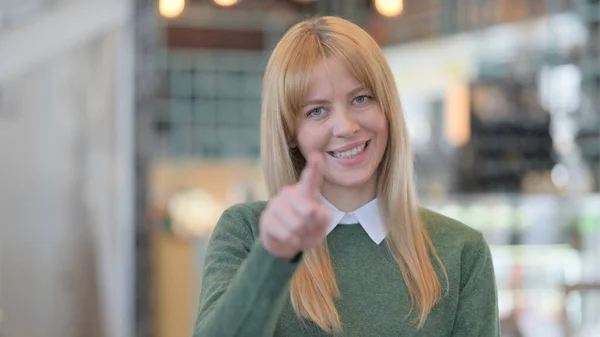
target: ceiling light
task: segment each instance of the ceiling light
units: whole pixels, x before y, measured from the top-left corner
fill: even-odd
[[[159,0],[159,13],[163,16],[168,18],[172,18],[176,17],[182,13],[184,9],[185,5],[185,0]]]
[[[235,5],[238,1],[239,0],[213,0],[215,4],[219,5],[220,6],[227,7]]]
[[[376,10],[382,15],[388,17],[392,17],[397,16],[402,13],[403,9],[403,0],[376,0],[375,3]]]

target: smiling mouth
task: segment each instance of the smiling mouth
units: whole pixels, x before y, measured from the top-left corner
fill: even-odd
[[[328,151],[327,153],[333,157],[339,159],[347,159],[352,158],[356,156],[365,151],[368,146],[370,142],[370,140],[350,150],[337,152],[338,151]]]

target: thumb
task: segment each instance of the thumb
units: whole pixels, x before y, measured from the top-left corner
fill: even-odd
[[[322,205],[321,206],[318,211],[316,216],[317,222],[320,227],[327,228],[327,226],[329,226],[332,219],[332,217],[331,213],[328,208]]]
[[[302,192],[304,196],[311,198],[317,198],[322,180],[322,164],[323,159],[321,153],[314,152],[309,155],[307,159],[306,165],[301,175],[300,182]]]

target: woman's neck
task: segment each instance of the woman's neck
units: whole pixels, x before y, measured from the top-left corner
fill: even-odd
[[[366,185],[355,188],[350,188],[332,185],[325,182],[323,184],[321,190],[322,195],[333,205],[342,212],[352,212],[376,198],[376,184],[373,180]]]

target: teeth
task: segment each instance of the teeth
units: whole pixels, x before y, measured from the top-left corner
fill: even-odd
[[[341,152],[333,152],[333,156],[336,158],[345,159],[351,158],[363,152],[366,146],[366,143],[363,143],[363,144],[353,149],[347,151]]]

